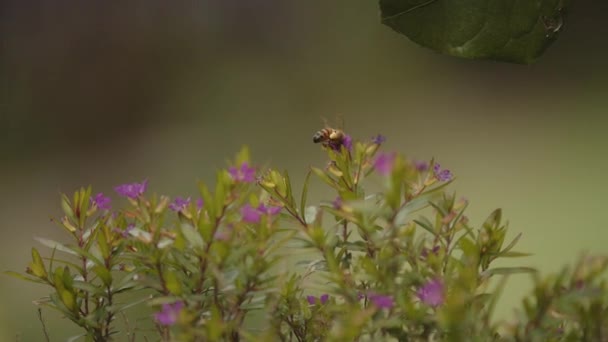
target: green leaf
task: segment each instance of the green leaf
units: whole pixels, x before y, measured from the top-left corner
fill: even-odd
[[[498,255],[501,257],[524,257],[530,256],[534,255],[531,253],[519,252],[513,251],[509,251],[509,252],[502,253],[502,252]]]
[[[199,182],[199,188],[201,196],[203,199],[205,204],[204,209],[208,213],[209,219],[209,220],[214,221],[216,217],[216,212],[218,209],[216,208],[214,198],[209,190],[209,189],[205,183]],[[201,215],[201,218],[204,218],[204,215]],[[201,223],[200,221],[199,224]]]
[[[63,210],[67,217],[71,218],[73,220],[75,219],[74,212],[73,212],[69,198],[64,194],[62,194],[61,197],[61,206]]]
[[[380,6],[382,23],[388,26],[419,44],[444,54],[471,59],[488,59],[527,64],[533,63],[555,39],[563,24],[565,8],[570,0],[470,0],[466,1],[446,0],[380,0]]]
[[[327,184],[333,188],[338,189],[339,189],[339,187],[336,183],[333,178],[332,178],[324,171],[320,169],[315,167],[311,167],[311,170],[322,180]]]
[[[425,217],[420,217],[420,219],[413,221],[425,230],[431,234],[435,237],[439,236],[438,234],[433,227],[431,222]]]
[[[228,191],[229,184],[224,178],[229,176],[222,170],[220,170],[217,175],[217,181],[215,191],[215,209],[217,207],[219,212],[223,206],[224,207],[226,199],[227,189]]]
[[[69,269],[65,268],[63,269],[59,268],[55,271],[54,278],[54,283],[56,291],[58,296],[61,301],[69,311],[74,312],[76,311],[76,298],[74,293],[70,289],[71,285]]]
[[[106,260],[109,258],[111,251],[111,247],[110,247],[108,242],[106,239],[106,235],[101,231],[97,231],[97,242],[99,250],[103,259]]]
[[[519,233],[509,244],[509,245],[502,250],[500,251],[498,255],[501,256],[504,254],[508,253],[516,244],[518,242],[522,235],[522,233]]]
[[[89,293],[90,294],[105,294],[105,288],[99,288],[94,285],[90,283],[81,281],[74,281],[73,286],[76,289],[85,291]]]
[[[42,244],[52,249],[70,254],[75,255],[79,255],[75,251],[64,245],[56,241],[44,238],[36,237],[35,240],[36,240]]]
[[[482,225],[484,229],[489,230],[499,229],[500,225],[502,214],[502,210],[499,208],[493,211],[484,222]]]
[[[36,248],[32,248],[31,252],[32,256],[32,261],[29,266],[30,269],[32,274],[37,277],[42,279],[46,279],[47,277],[47,272],[43,261],[39,253]]]
[[[308,189],[310,177],[312,173],[309,169],[305,178],[301,196],[300,209],[300,216],[304,216],[307,200]],[[307,222],[306,220],[305,218],[305,222]]]
[[[189,224],[185,223],[183,223],[180,225],[182,233],[184,237],[190,244],[193,248],[200,250],[204,247],[204,242],[202,237],[196,229]]]
[[[493,276],[496,275],[508,275],[522,273],[536,273],[537,271],[536,269],[529,267],[502,267],[500,268],[495,268],[489,269],[481,273],[480,276],[484,278],[488,278]]]
[[[295,207],[295,203],[294,199],[291,185],[291,181],[287,170],[286,171],[285,169],[283,178],[284,176],[283,182],[286,188],[286,196],[285,196],[288,201],[290,207]]]
[[[165,281],[165,285],[171,294],[177,295],[179,296],[182,292],[181,284],[179,279],[175,273],[176,272],[174,272],[170,270],[166,270],[163,272],[163,276]]]
[[[5,271],[4,274],[9,276],[14,277],[19,279],[36,283],[40,283],[44,284],[45,282],[41,280],[36,278],[32,278],[24,275],[17,272],[11,271]]]
[[[101,265],[99,265],[94,267],[93,266],[92,270],[102,281],[106,286],[110,286],[112,283],[112,276],[109,270],[105,267]]]

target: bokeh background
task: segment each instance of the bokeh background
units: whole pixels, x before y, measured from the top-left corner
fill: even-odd
[[[607,253],[608,225],[606,214],[608,183],[607,135],[608,75],[605,16],[608,11],[607,2],[578,1],[572,6],[563,33],[537,64],[528,66],[461,60],[437,54],[420,47],[380,24],[376,1],[227,0],[188,2],[136,1],[112,5],[102,1],[5,1],[0,1],[0,270],[22,270],[27,264],[34,236],[61,238],[63,232],[48,220],[60,215],[59,194],[91,183],[97,191],[111,192],[114,185],[148,178],[152,191],[170,195],[195,194],[195,180],[212,181],[213,173],[244,144],[249,145],[257,162],[287,169],[300,184],[308,166],[325,163],[320,149],[311,142],[312,134],[323,125],[322,117],[344,116],[345,129],[355,137],[367,138],[380,132],[388,137],[386,147],[419,159],[435,157],[458,177],[452,189],[470,200],[469,218],[478,226],[495,207],[502,207],[514,234],[524,232],[519,249],[536,255],[512,262],[554,271],[583,252]],[[43,337],[32,300],[43,296],[47,289],[0,275],[0,341],[40,341]],[[508,318],[531,285],[525,276],[512,278],[500,306],[499,317]],[[61,341],[78,332],[67,321],[48,309],[45,313],[53,341]],[[334,198],[315,182],[311,191],[316,199]]]

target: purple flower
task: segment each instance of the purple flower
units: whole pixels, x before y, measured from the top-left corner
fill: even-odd
[[[345,135],[342,143],[347,150],[350,151],[352,148],[352,137],[349,135]]]
[[[276,206],[268,206],[268,207],[263,204],[260,204],[257,209],[260,212],[267,215],[272,216],[276,215],[281,211],[282,207]]]
[[[321,304],[325,304],[328,300],[329,299],[329,295],[328,294],[324,294],[319,297]]]
[[[281,211],[282,207],[276,206],[267,206],[262,203],[256,209],[247,204],[241,209],[241,214],[244,221],[251,223],[259,223],[262,214],[270,216],[276,215]]]
[[[372,137],[372,142],[377,145],[380,145],[386,141],[386,137],[380,134],[376,135],[378,136]]]
[[[246,162],[241,164],[240,168],[230,167],[228,171],[234,181],[239,182],[251,183],[255,181],[255,170],[253,167],[249,167],[248,163]]]
[[[93,205],[102,210],[108,210],[112,207],[111,206],[110,204],[111,200],[109,197],[105,197],[103,193],[99,193],[90,199],[90,200]]]
[[[189,206],[190,202],[190,198],[185,199],[181,197],[176,197],[172,203],[169,206],[170,209],[177,212],[184,210]]]
[[[428,162],[424,161],[419,161],[415,160],[413,163],[417,171],[422,172],[426,171],[429,169],[429,165]]]
[[[161,311],[154,314],[156,320],[158,324],[165,326],[169,326],[174,325],[177,321],[181,312],[184,308],[184,304],[181,300],[172,304],[163,304]]]
[[[444,287],[443,282],[439,279],[435,279],[428,282],[417,290],[417,297],[423,302],[428,305],[435,307],[441,305],[444,301]]]
[[[342,207],[343,203],[342,198],[339,196],[335,198],[335,199],[332,203],[332,207],[335,209],[340,209]]]
[[[450,170],[446,169],[441,170],[440,164],[436,163],[433,167],[433,170],[438,181],[448,181],[452,179],[452,174]]]
[[[204,204],[204,200],[201,198],[199,198],[196,203],[197,207],[199,210],[203,208]]]
[[[388,176],[392,171],[396,155],[394,154],[395,153],[391,154],[381,153],[376,159],[374,163],[374,167],[378,173],[379,173],[384,176]]]
[[[248,204],[246,204],[246,205],[242,207],[241,212],[242,217],[244,221],[251,223],[259,223],[261,217],[261,213],[256,209],[252,207]]]
[[[137,183],[123,184],[116,187],[114,189],[119,195],[127,197],[132,199],[136,199],[146,191],[148,181],[145,180],[141,183]]]
[[[392,296],[388,295],[383,295],[372,293],[367,295],[369,296],[368,297],[371,302],[376,306],[381,309],[389,309],[393,307],[394,305],[394,300]]]
[[[310,295],[306,297],[307,300],[310,305],[314,305],[318,303],[322,304],[321,305],[325,304],[328,300],[329,299],[329,295],[328,294],[324,294],[320,296],[318,300],[317,299],[315,296]]]

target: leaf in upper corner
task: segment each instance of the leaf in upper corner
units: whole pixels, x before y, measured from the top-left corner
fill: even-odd
[[[537,60],[551,43],[555,40],[563,25],[565,12],[569,0],[397,0],[380,0],[380,6],[382,23],[388,26],[419,44],[444,54],[471,59],[489,59],[517,63],[530,64]]]

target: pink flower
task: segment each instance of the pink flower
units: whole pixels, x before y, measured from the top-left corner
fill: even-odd
[[[264,214],[272,216],[276,215],[280,212],[282,208],[277,206],[268,206],[268,207],[263,204],[260,204],[257,209],[260,212]]]
[[[415,160],[413,163],[417,171],[422,172],[426,171],[429,169],[429,165],[428,162]]]
[[[116,187],[114,189],[119,195],[127,197],[132,199],[136,199],[143,194],[146,190],[148,181],[146,179],[141,183],[137,183],[123,184]]]
[[[251,205],[247,204],[246,205],[242,207],[241,212],[242,217],[245,222],[252,223],[259,223],[261,217],[261,213],[255,208],[251,207]]]
[[[90,200],[93,205],[102,210],[109,210],[111,207],[110,203],[111,199],[103,194],[104,193],[98,193],[98,194],[91,198]]]
[[[251,205],[247,204],[241,208],[241,213],[243,220],[249,223],[259,223],[262,215],[267,215],[271,217],[277,215],[281,211],[282,207],[274,206],[267,206],[262,203],[256,208],[251,207]]]
[[[451,171],[447,169],[441,169],[440,164],[436,163],[433,167],[433,170],[437,179],[438,180],[443,182],[451,180],[453,176],[452,175]]]
[[[314,305],[318,303],[322,304],[321,305],[325,304],[328,300],[329,299],[329,295],[327,294],[322,294],[318,299],[314,296],[310,295],[306,297],[308,302],[310,305]]]
[[[335,209],[340,209],[342,207],[343,203],[342,198],[339,196],[335,198],[335,199],[332,203],[332,207]]]
[[[374,163],[374,167],[377,172],[384,176],[389,176],[392,171],[394,163],[396,156],[394,153],[392,154],[381,153],[376,159]]]
[[[428,305],[435,307],[441,305],[444,301],[444,287],[443,282],[439,279],[435,279],[428,282],[417,290],[417,297],[423,302]]]
[[[169,326],[174,325],[177,321],[181,312],[184,308],[184,304],[181,300],[172,304],[163,304],[161,311],[154,314],[156,320],[158,324],[165,326]]]
[[[388,295],[383,295],[372,293],[367,295],[369,296],[368,297],[371,302],[377,307],[381,309],[389,309],[393,307],[394,305],[394,300],[392,296]]]
[[[177,212],[184,210],[189,206],[190,202],[190,198],[185,199],[181,197],[176,197],[172,203],[169,206],[170,209]]]
[[[234,181],[239,182],[250,183],[255,181],[255,170],[253,167],[249,167],[248,163],[244,161],[239,168],[234,167],[230,167],[228,171]]]

